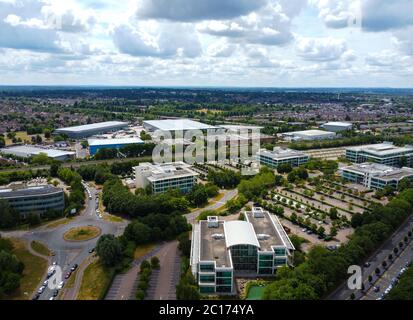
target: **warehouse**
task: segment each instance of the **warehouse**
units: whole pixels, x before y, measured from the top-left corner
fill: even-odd
[[[73,139],[78,139],[87,138],[95,135],[102,134],[110,132],[114,132],[128,128],[128,123],[124,122],[114,121],[110,121],[106,122],[85,125],[63,128],[61,128],[54,131],[54,134],[57,135],[61,134]]]
[[[324,129],[330,132],[335,132],[335,133],[347,131],[352,130],[353,126],[353,124],[352,123],[344,122],[329,122],[321,126]]]
[[[172,133],[178,131],[182,131],[184,132],[192,130],[200,130],[202,131],[210,129],[216,129],[216,127],[205,124],[200,122],[187,119],[169,119],[165,120],[157,120],[143,121],[143,125],[146,131],[153,132],[158,130],[163,131],[168,131]]]
[[[29,158],[41,154],[46,154],[48,157],[58,161],[64,161],[74,159],[76,154],[75,152],[53,149],[49,149],[28,145],[18,146],[0,149],[0,153],[7,155],[11,155],[16,157],[25,158]]]
[[[293,254],[295,249],[278,218],[259,207],[253,207],[252,211],[244,213],[246,221],[221,221],[217,216],[211,216],[195,225],[192,236],[191,259],[191,270],[197,280],[201,294],[230,294],[234,292],[234,278],[239,274],[251,277],[273,276],[278,268],[293,265]]]
[[[119,149],[128,145],[144,144],[144,141],[139,138],[135,137],[133,138],[127,138],[105,139],[89,139],[88,141],[89,147],[89,151],[91,156],[95,155],[99,150],[104,149]]]
[[[11,188],[0,189],[0,199],[3,199],[9,203],[11,207],[20,213],[24,217],[31,213],[42,215],[51,210],[63,212],[65,206],[64,199],[64,193],[62,189],[56,188],[49,185],[43,185],[43,186]]]
[[[319,130],[305,130],[307,131],[302,131],[283,133],[282,136],[286,141],[306,141],[325,140],[332,139],[336,138],[336,134],[335,132],[331,132]]]

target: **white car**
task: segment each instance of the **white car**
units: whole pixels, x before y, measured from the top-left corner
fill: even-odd
[[[55,300],[55,298],[53,296],[48,299],[50,300]]]
[[[58,284],[57,289],[60,290],[64,287],[64,281],[62,281]]]
[[[38,290],[37,292],[38,294],[42,294],[44,291],[46,287],[45,286],[41,286]]]
[[[45,280],[43,284],[44,287],[45,285],[45,288],[48,284],[48,280]]]

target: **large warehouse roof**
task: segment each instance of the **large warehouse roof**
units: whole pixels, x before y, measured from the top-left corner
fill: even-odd
[[[75,155],[75,152],[65,151],[54,149],[46,149],[33,146],[26,145],[24,146],[18,146],[1,149],[0,150],[1,153],[6,154],[14,155],[20,157],[29,157],[37,155],[41,153],[45,153],[48,157],[52,158],[67,157]]]
[[[88,142],[89,146],[102,146],[119,145],[138,144],[142,144],[145,142],[139,138],[135,137],[133,138],[126,138],[106,139],[89,139]]]
[[[125,122],[113,121],[107,121],[109,122],[104,122],[91,124],[78,126],[69,127],[57,129],[56,131],[62,131],[79,132],[93,130],[98,130],[102,129],[103,130],[107,128],[111,128],[115,126],[126,126],[129,124]]]
[[[213,129],[217,128],[200,122],[187,119],[169,119],[167,120],[156,120],[144,121],[144,125],[148,125],[156,129],[164,131],[177,131],[200,130]]]

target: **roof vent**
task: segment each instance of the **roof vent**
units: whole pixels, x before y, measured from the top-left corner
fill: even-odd
[[[207,218],[208,224],[208,228],[217,228],[219,227],[219,223],[218,218],[217,216],[208,216]]]
[[[214,234],[213,233],[212,238],[216,240],[220,240],[225,239],[225,238],[224,234]]]
[[[270,235],[266,234],[257,234],[257,239],[260,240],[268,240],[270,237]]]

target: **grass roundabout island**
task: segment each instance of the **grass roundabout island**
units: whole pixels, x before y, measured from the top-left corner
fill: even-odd
[[[97,237],[101,234],[101,229],[97,227],[93,226],[82,226],[80,227],[76,227],[69,230],[63,235],[64,240],[69,241],[76,242],[87,241],[93,239]]]

